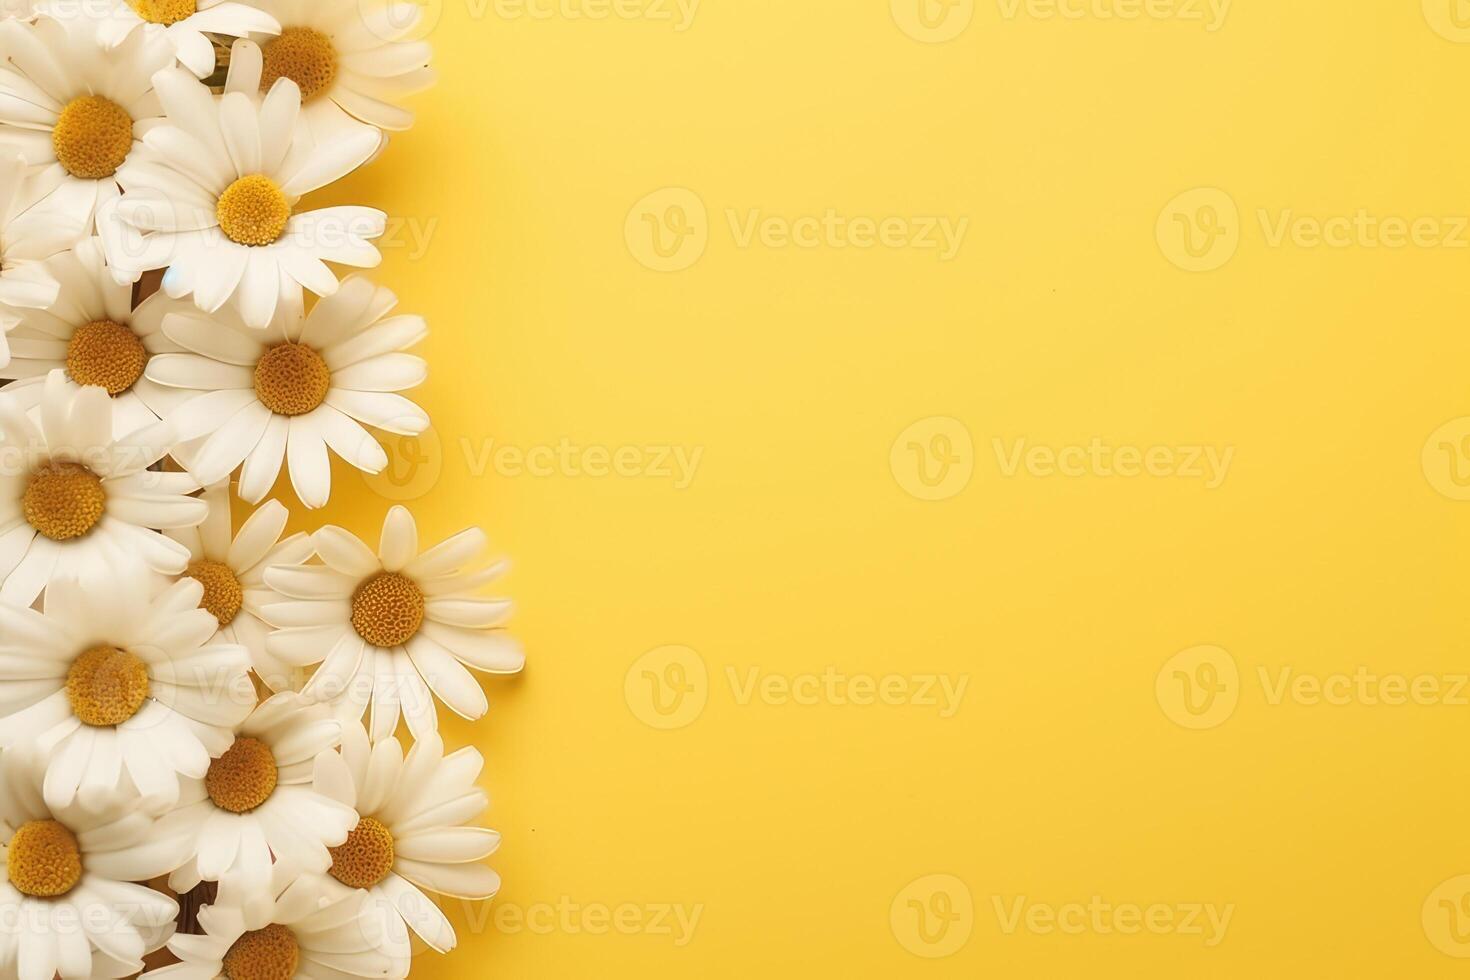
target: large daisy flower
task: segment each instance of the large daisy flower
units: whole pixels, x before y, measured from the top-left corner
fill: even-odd
[[[204,586],[200,605],[215,617],[220,640],[245,647],[254,671],[273,692],[293,688],[300,668],[280,661],[266,650],[266,637],[270,628],[261,618],[261,606],[280,599],[264,582],[265,568],[301,564],[315,554],[311,538],[303,532],[281,539],[288,517],[287,509],[277,500],[269,500],[246,519],[232,539],[232,518],[228,482],[221,482],[206,489],[201,496],[209,508],[208,517],[197,527],[167,532],[190,550],[190,562],[185,574]]]
[[[113,574],[99,581],[53,580],[46,589],[43,612],[0,604],[0,679],[8,693],[0,704],[0,747],[33,743],[47,758],[43,791],[48,805],[59,809],[75,803],[99,811],[123,796],[141,796],[151,811],[167,810],[179,799],[179,776],[203,778],[213,756],[229,748],[232,727],[248,714],[256,702],[243,647],[207,643],[215,635],[214,620],[198,606],[203,589],[198,582],[184,578],[152,596],[155,577],[145,574]]]
[[[148,471],[175,443],[168,423],[162,421],[117,441],[113,438],[112,403],[104,388],[90,387],[68,392],[62,371],[49,374],[41,399],[39,430],[14,404],[0,399],[0,583],[0,602],[29,606],[53,577],[89,579],[140,562],[160,574],[179,574],[188,566],[189,550],[155,529],[193,526],[204,519],[208,505],[187,495],[199,487],[189,474]]]
[[[385,316],[397,302],[391,291],[353,276],[333,295],[320,299],[309,314],[283,313],[266,331],[254,331],[203,316],[173,316],[164,321],[164,334],[189,353],[163,355],[150,362],[147,376],[158,384],[204,393],[183,403],[174,417],[182,439],[203,438],[181,459],[204,484],[223,479],[243,463],[239,487],[241,499],[257,503],[270,491],[284,460],[298,497],[309,508],[324,506],[330,494],[329,449],[363,471],[378,473],[387,465],[387,454],[363,424],[402,434],[419,434],[429,425],[422,409],[395,392],[420,384],[427,373],[423,359],[403,352],[428,332],[420,316]]]
[[[175,893],[187,892],[204,880],[220,882],[222,900],[241,900],[268,887],[273,858],[299,870],[324,872],[332,863],[328,847],[342,844],[358,817],[350,807],[327,795],[321,784],[341,761],[335,749],[340,740],[340,723],[288,691],[264,700],[235,730],[231,745],[211,763],[203,780],[185,782],[178,808],[165,815],[154,828],[158,846],[174,844],[183,856],[168,880]]]
[[[156,353],[180,350],[160,330],[167,312],[193,307],[156,291],[133,310],[130,285],[117,283],[106,268],[99,239],[90,238],[40,264],[43,272],[62,286],[58,298],[43,309],[19,311],[19,324],[12,334],[12,360],[0,373],[0,378],[21,379],[4,388],[2,397],[17,398],[28,409],[40,401],[44,378],[55,370],[63,370],[70,390],[89,385],[103,387],[113,399],[114,435],[121,437],[156,422],[182,399],[177,391],[149,381],[143,374],[148,361]]]
[[[240,88],[240,73],[232,70],[225,94],[218,99],[186,71],[176,69],[159,73],[153,80],[167,114],[167,122],[146,135],[147,165],[129,173],[127,191],[102,225],[110,264],[136,277],[146,270],[167,267],[162,286],[174,298],[192,295],[197,307],[210,313],[229,303],[252,329],[266,328],[279,305],[301,307],[302,286],[321,296],[336,291],[338,283],[326,260],[359,267],[376,266],[382,257],[371,241],[383,233],[387,216],[373,208],[344,206],[297,213],[300,196],[340,178],[366,161],[378,147],[374,133],[353,133],[331,141],[315,142],[297,124],[301,96],[295,82],[280,78],[265,96]],[[255,46],[242,40],[235,45],[236,55]]]
[[[283,659],[323,658],[321,665],[302,690],[307,697],[338,704],[344,712],[360,717],[370,702],[372,709],[369,724],[374,741],[394,734],[401,709],[415,738],[430,735],[438,728],[431,691],[464,718],[477,719],[487,711],[486,695],[466,666],[492,673],[514,673],[524,666],[524,653],[499,626],[509,613],[510,601],[476,596],[474,592],[505,570],[503,562],[478,571],[460,571],[487,547],[484,532],[470,527],[420,554],[416,525],[408,509],[395,505],[386,516],[376,554],[357,537],[339,527],[327,526],[313,534],[316,550],[326,564],[267,569],[266,580],[277,591],[296,600],[263,607],[263,618],[280,628],[267,639],[267,648]]]
[[[446,756],[439,735],[430,733],[416,740],[405,756],[396,738],[388,738],[371,745],[361,726],[348,723],[343,730],[342,758],[351,776],[350,783],[334,780],[338,800],[353,806],[362,817],[343,845],[333,848],[330,872],[339,893],[367,888],[381,909],[395,912],[411,930],[438,952],[447,952],[457,944],[454,929],[426,891],[468,900],[490,899],[500,888],[499,874],[480,862],[496,850],[501,838],[495,830],[467,825],[488,807],[488,795],[475,785],[484,761],[477,750],[468,746]]]
[[[274,867],[269,889],[240,903],[217,902],[199,909],[198,920],[202,935],[176,934],[167,945],[180,962],[144,974],[150,980],[245,980],[250,977],[277,980],[343,980],[353,976],[369,980],[400,980],[408,975],[409,957],[391,943],[387,927],[362,890],[331,890],[322,875],[301,874],[281,863]]]
[[[0,910],[0,976],[30,980],[101,980],[135,975],[143,967],[142,956],[162,946],[172,932],[178,907],[173,899],[137,883],[166,873],[176,856],[165,847],[147,842],[151,821],[137,809],[98,815],[77,808],[53,809],[44,801],[36,759],[28,753],[7,751],[0,761]]]
[[[39,168],[37,197],[48,195],[61,209],[90,223],[97,209],[118,196],[118,181],[126,183],[125,170],[135,157],[143,134],[163,115],[151,81],[155,73],[175,62],[171,46],[160,38],[149,38],[139,31],[111,52],[105,49],[89,17],[77,16],[59,20],[44,17],[32,23],[13,20],[0,22],[0,54],[9,61],[0,68],[0,144],[18,150],[32,168]]]
[[[420,23],[423,7],[407,0],[257,0],[260,6],[275,16],[282,26],[278,37],[262,41],[264,86],[283,76],[294,80],[302,91],[303,116],[315,137],[326,138],[363,123],[385,130],[406,130],[415,116],[397,102],[430,87],[436,79],[428,65],[431,49],[427,41],[410,39]]]
[[[166,39],[181,62],[202,80],[210,75],[216,68],[216,52],[210,34],[241,38],[252,33],[271,35],[279,33],[279,23],[264,10],[232,0],[40,0],[39,11],[56,19],[79,16],[96,20],[99,37],[108,47],[116,47],[140,29],[146,36]]]

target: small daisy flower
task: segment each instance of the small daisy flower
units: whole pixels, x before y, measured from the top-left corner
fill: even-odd
[[[90,579],[97,574],[129,568],[139,562],[160,574],[179,575],[188,564],[188,550],[155,529],[193,526],[205,519],[207,504],[189,496],[199,485],[189,474],[148,471],[175,442],[168,424],[161,422],[119,440],[113,439],[112,403],[104,389],[92,386],[69,393],[63,373],[55,370],[47,377],[39,408],[39,429],[13,404],[0,399],[0,584],[0,601],[29,607],[53,577]]]
[[[142,956],[161,947],[172,933],[178,906],[172,898],[137,883],[166,873],[177,855],[147,841],[152,821],[136,809],[97,815],[75,808],[53,809],[44,802],[35,758],[26,753],[8,750],[0,761],[0,910],[0,976],[31,980],[110,980],[133,975],[143,968]]]
[[[34,187],[27,179],[27,166],[24,159],[12,149],[0,149],[0,364],[7,363],[11,357],[6,334],[18,324],[24,310],[45,308],[57,299],[60,285],[46,273],[43,261],[74,246],[87,231],[86,218],[56,208],[54,200],[39,205],[34,198]]]
[[[279,23],[264,10],[231,0],[53,0],[43,0],[37,5],[42,14],[61,20],[71,17],[85,17],[95,21],[99,38],[108,48],[114,48],[126,41],[137,30],[151,38],[162,38],[169,44],[181,63],[201,79],[210,75],[216,68],[216,53],[209,34],[238,38],[253,33],[272,35],[279,33]]]
[[[48,806],[61,809],[76,802],[88,810],[101,810],[125,796],[140,796],[151,811],[160,812],[178,801],[180,777],[203,778],[213,756],[229,747],[232,727],[244,719],[256,702],[243,647],[209,643],[216,631],[210,615],[197,606],[204,588],[190,578],[177,581],[153,595],[154,575],[116,574],[87,582],[56,578],[46,589],[43,612],[0,604],[0,680],[10,691],[0,705],[0,747],[34,745],[46,756],[44,794]]]
[[[280,305],[300,309],[303,287],[323,296],[335,292],[339,283],[326,261],[361,267],[377,266],[382,257],[371,241],[382,234],[387,216],[374,208],[347,206],[297,212],[300,197],[346,175],[366,161],[378,147],[374,133],[358,133],[315,144],[297,123],[301,96],[294,82],[280,78],[264,97],[241,90],[233,72],[220,99],[182,69],[160,72],[153,80],[167,114],[167,123],[147,133],[147,165],[130,172],[125,193],[104,219],[99,218],[111,265],[137,278],[144,270],[166,268],[162,289],[175,298],[191,296],[199,309],[212,313],[229,303],[251,329],[265,329]],[[234,50],[253,46],[240,40]]]
[[[99,207],[118,197],[118,182],[126,183],[125,171],[148,128],[161,120],[162,112],[152,84],[153,74],[175,62],[171,46],[160,38],[148,38],[141,30],[110,52],[100,41],[89,18],[74,17],[61,21],[43,17],[34,22],[0,21],[0,54],[9,59],[0,72],[0,146],[18,150],[36,172],[37,197],[55,201],[58,208],[82,220],[87,231]]]
[[[337,785],[338,799],[353,806],[362,817],[345,843],[332,849],[333,862],[329,872],[340,894],[366,888],[382,910],[390,910],[433,949],[446,953],[457,945],[453,927],[426,891],[467,900],[489,899],[500,889],[500,876],[481,862],[498,848],[501,836],[494,830],[468,825],[488,807],[488,795],[475,784],[484,763],[479,751],[468,746],[446,756],[440,737],[432,732],[416,740],[405,756],[396,738],[386,738],[372,745],[360,725],[349,723],[343,727],[342,758],[351,775],[350,783]]]
[[[420,554],[416,524],[408,509],[395,505],[386,517],[377,554],[357,537],[339,527],[327,526],[313,534],[316,551],[326,564],[267,569],[266,580],[278,592],[295,600],[263,607],[263,617],[279,629],[267,639],[267,648],[284,660],[321,659],[321,665],[302,690],[307,697],[336,704],[359,717],[371,703],[370,730],[374,741],[393,735],[401,711],[416,739],[438,729],[431,691],[456,713],[472,721],[484,715],[488,706],[484,692],[466,667],[497,674],[518,672],[524,665],[524,652],[499,626],[510,612],[510,601],[476,596],[474,592],[504,571],[503,562],[478,571],[460,571],[487,547],[484,532],[470,527]]]
[[[3,389],[3,397],[16,398],[26,409],[36,406],[42,394],[45,377],[55,370],[63,370],[69,392],[90,384],[104,388],[113,400],[114,435],[121,437],[156,422],[183,399],[176,390],[158,385],[143,376],[148,361],[154,354],[181,350],[164,336],[161,327],[165,313],[193,307],[156,291],[133,310],[130,285],[117,283],[106,269],[100,240],[88,237],[73,248],[41,262],[43,272],[62,286],[58,298],[43,309],[19,311],[19,323],[12,333],[12,360],[0,373],[0,378],[20,379]]]
[[[427,41],[410,39],[420,22],[423,7],[405,0],[255,0],[283,25],[278,37],[261,40],[261,86],[267,88],[281,77],[291,78],[301,89],[304,119],[315,137],[324,138],[364,123],[382,130],[405,130],[413,124],[414,114],[397,103],[434,85],[435,75],[427,66],[432,51]]]
[[[190,563],[184,574],[204,586],[200,605],[216,618],[219,640],[246,648],[254,671],[273,692],[291,689],[300,670],[268,653],[265,641],[270,628],[261,618],[261,606],[281,598],[264,583],[264,570],[273,566],[302,564],[315,553],[310,536],[301,532],[281,539],[288,517],[287,509],[276,500],[269,500],[246,519],[232,539],[232,518],[228,482],[221,482],[208,487],[201,496],[209,507],[207,518],[196,528],[184,528],[167,533],[190,550]]]
[[[273,857],[303,871],[325,872],[332,860],[327,848],[345,841],[358,816],[350,807],[325,794],[323,783],[341,762],[335,749],[340,740],[340,723],[287,691],[263,701],[235,730],[231,745],[211,763],[203,780],[185,782],[178,807],[158,820],[153,839],[159,847],[174,847],[184,855],[169,879],[170,888],[182,895],[204,880],[221,882],[221,900],[232,901],[258,893],[269,885]]]
[[[316,980],[358,977],[368,980],[400,980],[408,975],[409,957],[392,943],[382,916],[374,912],[364,891],[331,889],[322,875],[302,874],[282,863],[273,867],[269,889],[241,903],[217,902],[199,909],[198,919],[203,935],[175,934],[167,947],[181,962],[143,974],[150,980]]]
[[[403,352],[427,334],[420,316],[387,316],[397,302],[392,292],[359,277],[350,277],[333,296],[321,298],[306,317],[293,312],[282,315],[265,331],[253,331],[204,316],[171,316],[164,321],[164,334],[188,353],[161,355],[149,363],[148,376],[155,383],[201,394],[184,402],[173,417],[181,437],[191,443],[181,461],[205,484],[221,480],[243,463],[239,487],[241,498],[254,504],[270,491],[284,462],[297,495],[308,509],[325,505],[331,489],[328,449],[364,472],[379,473],[387,464],[387,454],[363,425],[414,435],[428,427],[427,415],[397,392],[421,384],[427,372],[423,359]]]

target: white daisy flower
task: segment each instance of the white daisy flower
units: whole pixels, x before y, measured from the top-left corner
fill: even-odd
[[[184,783],[178,808],[160,818],[153,837],[160,847],[174,842],[183,856],[168,880],[171,888],[181,895],[205,880],[220,882],[220,900],[233,901],[257,893],[269,885],[273,857],[303,871],[325,872],[332,862],[328,847],[343,843],[358,817],[353,810],[325,793],[322,784],[342,761],[335,750],[340,740],[340,723],[289,691],[264,700],[235,730],[231,746],[210,764],[204,779]]]
[[[214,615],[220,640],[246,648],[254,671],[272,692],[297,688],[300,668],[280,661],[266,650],[266,637],[271,628],[261,619],[261,606],[281,598],[264,583],[264,570],[273,566],[302,564],[315,553],[310,536],[301,532],[281,539],[288,517],[287,509],[276,500],[269,500],[246,519],[232,539],[232,517],[228,483],[223,481],[208,487],[200,497],[208,504],[209,514],[198,527],[178,529],[167,534],[190,549],[190,563],[184,574],[203,584],[200,606]]]
[[[147,839],[152,821],[135,809],[105,814],[89,813],[77,808],[53,809],[44,802],[35,758],[26,753],[8,750],[0,759],[0,901],[0,976],[25,980],[107,980],[133,975],[143,968],[142,956],[162,946],[171,934],[178,907],[172,898],[135,883],[165,874],[177,855]]]
[[[57,577],[86,579],[139,562],[162,574],[179,574],[187,567],[189,550],[154,529],[192,526],[205,519],[207,504],[187,495],[199,487],[189,474],[147,470],[175,444],[167,422],[161,422],[119,440],[113,440],[112,403],[104,388],[89,387],[69,392],[62,371],[49,374],[41,399],[39,430],[14,404],[0,399],[0,583],[0,602],[30,606],[50,580]]]
[[[88,229],[99,207],[116,198],[145,132],[160,121],[162,114],[151,77],[175,61],[170,44],[139,31],[110,52],[97,36],[93,22],[76,16],[63,21],[43,17],[34,22],[0,21],[0,55],[9,60],[0,69],[0,146],[17,149],[36,173],[37,197],[57,202],[56,207],[84,221]]]
[[[390,910],[432,948],[444,953],[456,946],[456,936],[447,918],[425,891],[468,900],[489,899],[500,889],[499,874],[480,862],[498,848],[501,836],[494,830],[468,825],[488,807],[488,795],[475,785],[484,762],[478,750],[468,746],[445,756],[442,741],[435,732],[416,739],[406,756],[396,738],[386,738],[372,745],[360,725],[348,723],[343,728],[342,758],[351,775],[350,783],[337,785],[337,800],[352,805],[362,817],[344,844],[332,849],[333,861],[329,873],[339,894],[367,888],[381,909]]]
[[[108,48],[115,48],[139,30],[150,38],[162,38],[169,44],[181,63],[202,79],[210,75],[216,68],[216,53],[209,34],[238,38],[253,33],[272,35],[279,33],[279,23],[262,9],[230,0],[61,0],[42,0],[37,5],[40,13],[59,20],[81,16],[93,20],[100,39]]]
[[[255,706],[254,690],[248,679],[249,659],[243,647],[209,643],[217,632],[212,617],[198,605],[204,588],[188,578],[158,590],[163,581],[146,573],[114,574],[88,581],[55,578],[46,588],[43,612],[0,604],[0,681],[7,693],[0,702],[0,748],[33,744],[46,757],[44,793],[48,806],[61,809],[76,803],[89,810],[101,810],[122,797],[141,796],[149,810],[160,812],[177,803],[180,777],[203,778],[213,757],[229,748],[233,729]]]
[[[254,331],[202,315],[167,317],[163,329],[168,338],[191,353],[161,355],[150,362],[146,375],[157,384],[204,393],[184,402],[173,417],[181,439],[196,440],[180,460],[205,484],[223,479],[243,463],[239,487],[241,499],[254,503],[264,498],[278,477],[283,458],[298,497],[309,509],[325,505],[331,492],[329,449],[362,471],[378,473],[387,465],[387,454],[363,425],[414,435],[428,427],[427,414],[396,392],[422,383],[428,369],[421,358],[402,352],[427,335],[423,319],[416,316],[386,316],[397,302],[392,292],[359,277],[350,277],[333,296],[321,298],[306,317],[291,311],[278,317],[266,331]]]
[[[356,536],[336,526],[326,526],[313,535],[316,551],[326,564],[266,569],[266,583],[295,600],[263,607],[263,618],[279,629],[267,639],[267,649],[287,661],[323,662],[302,690],[307,697],[336,704],[358,718],[371,703],[370,730],[375,741],[393,735],[401,710],[415,738],[431,735],[438,726],[430,690],[459,715],[472,720],[483,716],[488,706],[484,692],[466,667],[497,674],[518,672],[525,665],[522,649],[498,626],[510,613],[510,601],[476,596],[475,591],[498,576],[505,568],[504,562],[476,571],[460,571],[487,547],[485,535],[479,528],[466,529],[420,554],[416,524],[408,509],[395,505],[386,516],[376,554]]]
[[[23,158],[14,149],[0,149],[0,364],[8,363],[10,355],[6,334],[17,325],[24,310],[44,308],[56,301],[59,284],[46,273],[43,261],[74,246],[87,231],[87,220],[70,211],[58,210],[54,201],[38,204],[34,198],[35,187],[26,177],[28,167]]]
[[[297,213],[300,196],[335,181],[364,163],[377,149],[374,133],[359,133],[315,144],[297,124],[301,98],[295,83],[281,78],[262,99],[255,90],[241,88],[241,72],[231,71],[224,95],[217,99],[189,73],[176,69],[159,73],[153,80],[168,119],[146,135],[146,164],[129,170],[126,192],[101,223],[111,266],[136,278],[145,270],[167,267],[162,288],[175,298],[191,295],[198,308],[210,313],[228,304],[255,330],[268,326],[279,305],[300,309],[303,286],[320,296],[334,293],[339,282],[325,261],[360,267],[376,266],[382,257],[371,241],[382,234],[387,216],[373,208],[344,206]],[[241,40],[234,50],[253,46]]]
[[[269,889],[241,903],[217,902],[199,909],[198,919],[203,935],[175,934],[167,948],[181,961],[143,974],[149,980],[248,980],[255,977],[276,980],[342,980],[354,976],[370,980],[400,980],[408,975],[409,957],[391,943],[387,927],[364,891],[331,889],[323,875],[301,874],[284,864],[275,865]]]
[[[100,240],[88,237],[73,248],[39,263],[43,272],[62,286],[56,300],[43,309],[19,311],[19,325],[12,331],[12,361],[0,371],[0,378],[21,379],[5,387],[0,397],[15,398],[28,410],[39,403],[46,377],[54,370],[63,370],[69,392],[90,384],[104,388],[113,399],[114,435],[120,437],[154,423],[183,400],[178,392],[144,378],[146,364],[154,354],[181,350],[164,336],[161,327],[166,312],[192,309],[192,305],[157,292],[132,309],[132,286],[117,283],[106,269]]]
[[[397,103],[434,85],[435,75],[427,66],[432,51],[427,41],[410,39],[419,26],[423,7],[407,0],[255,0],[282,24],[278,37],[261,40],[263,63],[262,83],[267,87],[280,77],[291,78],[302,91],[303,116],[313,135],[323,139],[365,123],[383,130],[405,130],[413,124],[414,114]]]

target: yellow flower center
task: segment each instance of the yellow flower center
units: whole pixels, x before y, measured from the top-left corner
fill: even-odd
[[[309,413],[322,404],[329,390],[331,377],[325,361],[317,351],[300,343],[284,342],[269,348],[257,363],[254,372],[254,388],[262,404],[276,414],[294,416]]]
[[[223,974],[230,980],[290,980],[296,973],[300,956],[299,944],[291,930],[284,925],[272,923],[261,929],[245,932],[229,947],[222,960]]]
[[[128,0],[129,6],[146,22],[164,25],[171,25],[187,18],[197,12],[196,0]]]
[[[279,36],[266,43],[263,50],[262,90],[267,90],[281,77],[288,77],[299,86],[303,104],[319,95],[331,85],[337,73],[337,55],[331,41],[325,34],[308,27],[286,27]]]
[[[221,627],[229,625],[239,613],[243,603],[243,589],[235,573],[224,563],[207,559],[191,562],[184,574],[202,584],[205,589],[199,606],[213,614]]]
[[[425,597],[419,587],[410,579],[398,573],[382,572],[364,581],[356,590],[351,600],[351,623],[362,638],[374,646],[388,648],[400,646],[416,634],[422,623],[425,612]]]
[[[238,178],[226,188],[217,201],[216,216],[222,231],[231,241],[248,246],[260,246],[272,244],[280,238],[291,215],[291,206],[285,195],[274,181],[260,174],[252,174]]]
[[[85,179],[100,179],[112,176],[125,160],[132,147],[133,135],[133,120],[122,107],[102,96],[87,95],[75,98],[62,109],[52,132],[53,149],[59,162],[70,175]]]
[[[109,319],[88,322],[77,328],[68,344],[65,361],[67,375],[78,385],[103,387],[113,397],[130,389],[142,375],[147,361],[147,353],[141,340],[128,328]]]
[[[67,673],[66,692],[74,714],[84,724],[95,727],[119,726],[137,714],[150,692],[150,681],[145,663],[133,653],[107,645],[87,649],[73,662]]]
[[[374,817],[362,817],[341,846],[329,848],[333,860],[328,872],[345,885],[355,888],[371,888],[382,880],[391,870],[395,856],[394,840],[388,828]]]
[[[249,737],[237,737],[229,749],[217,759],[212,760],[205,777],[205,788],[212,801],[220,808],[233,813],[244,813],[255,809],[269,799],[277,784],[278,774],[275,758],[269,747],[262,741]]]
[[[105,510],[106,496],[101,479],[80,463],[50,460],[32,471],[22,496],[22,508],[27,521],[41,534],[55,541],[66,541],[85,535],[97,524]]]
[[[71,831],[58,821],[48,819],[26,822],[16,830],[6,849],[7,869],[10,882],[22,894],[35,898],[55,898],[67,894],[79,881],[82,873],[81,854],[77,839]]]

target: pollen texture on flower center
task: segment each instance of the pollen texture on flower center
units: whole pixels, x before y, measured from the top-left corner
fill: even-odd
[[[410,579],[398,573],[382,572],[364,581],[356,590],[351,601],[351,623],[362,638],[374,646],[388,648],[400,646],[414,636],[421,626],[425,612],[425,597],[420,588]]]
[[[279,36],[266,43],[263,49],[262,90],[268,90],[280,77],[287,77],[298,85],[303,103],[310,101],[327,89],[335,78],[337,71],[337,55],[331,40],[323,33],[308,27],[286,27]]]
[[[332,862],[328,873],[344,884],[354,888],[371,888],[382,880],[392,868],[395,856],[394,838],[388,828],[374,817],[364,816],[341,846],[330,848]]]
[[[68,377],[78,385],[103,387],[111,395],[116,396],[130,389],[142,375],[147,361],[147,353],[141,340],[127,327],[107,319],[85,323],[75,330],[67,347],[65,362]]]
[[[227,950],[222,960],[223,974],[230,980],[289,980],[296,974],[300,956],[299,943],[290,929],[283,924],[273,923],[259,929],[243,933]]]
[[[122,107],[103,96],[87,95],[75,98],[62,109],[52,132],[53,149],[63,168],[73,176],[84,179],[100,179],[112,176],[125,160],[132,146],[134,121]]]
[[[243,605],[243,589],[232,569],[224,563],[207,559],[191,562],[184,574],[202,584],[204,590],[200,606],[213,614],[221,627],[228,626],[235,618]]]
[[[196,0],[128,0],[129,4],[138,16],[149,23],[171,25],[187,18],[197,12]]]
[[[35,898],[55,898],[67,894],[79,882],[82,872],[81,855],[76,835],[59,821],[45,819],[23,823],[11,837],[6,849],[7,872],[11,884],[24,895]]]
[[[276,760],[270,748],[262,741],[249,737],[237,737],[229,749],[217,759],[212,760],[205,777],[205,788],[212,801],[220,808],[233,813],[249,812],[264,803],[274,791],[278,778]]]
[[[47,461],[32,471],[22,496],[22,510],[27,520],[39,533],[55,541],[67,541],[84,535],[94,527],[103,515],[106,503],[106,494],[100,479],[86,467],[78,463],[63,461]]]
[[[268,245],[278,240],[284,231],[291,214],[290,202],[274,181],[260,173],[240,177],[231,183],[219,197],[216,207],[216,216],[222,231],[230,240],[242,245],[255,246]]]
[[[284,342],[269,348],[257,363],[254,372],[254,387],[260,401],[266,408],[279,415],[294,416],[309,413],[322,404],[329,390],[331,377],[325,361],[317,351],[303,344]]]
[[[116,726],[128,721],[140,710],[150,691],[149,677],[145,663],[133,653],[105,645],[90,648],[77,657],[68,670],[65,689],[74,714],[84,724],[95,727]]]

